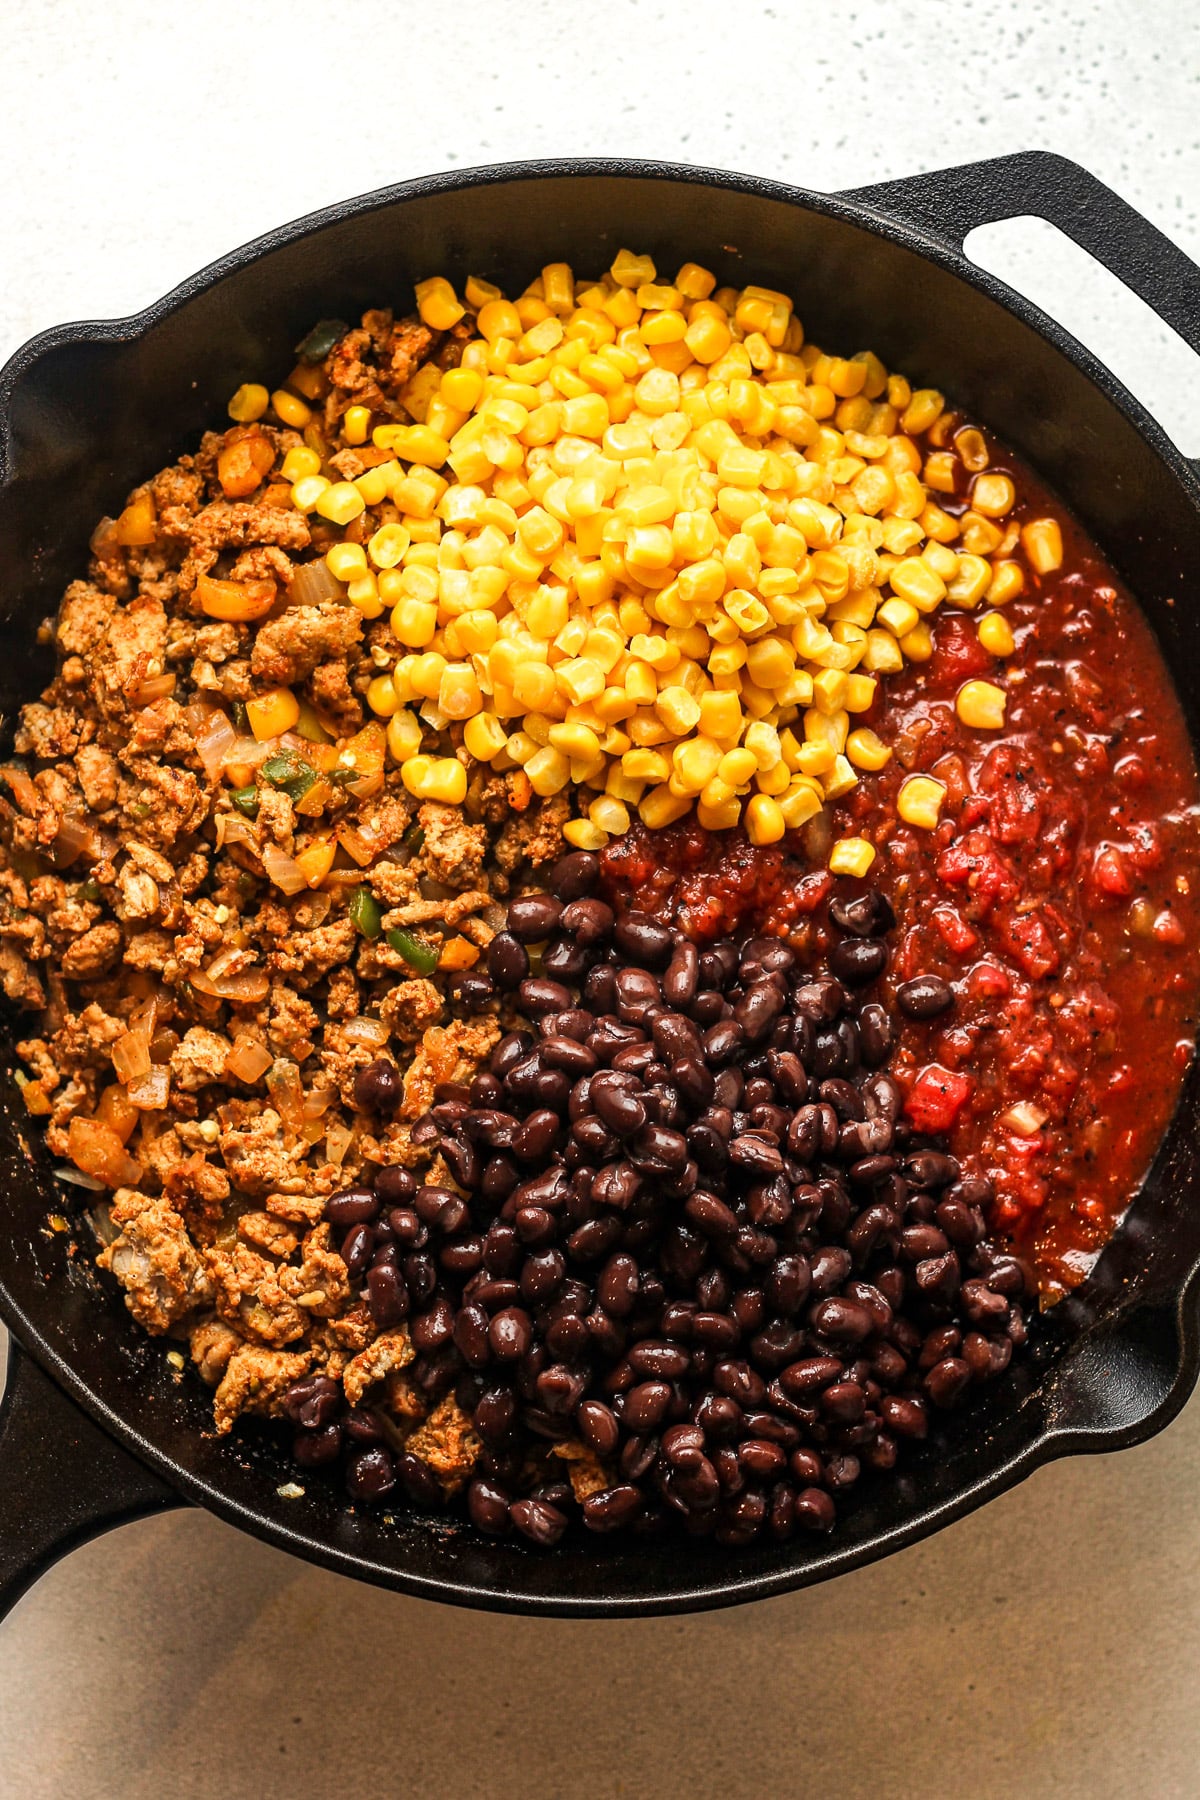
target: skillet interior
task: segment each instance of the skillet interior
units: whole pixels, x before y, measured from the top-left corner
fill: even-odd
[[[838,203],[765,184],[648,169],[632,174],[565,166],[561,173],[489,174],[417,183],[270,239],[252,262],[232,257],[135,322],[52,332],[18,357],[0,388],[0,431],[6,431],[9,483],[0,494],[0,616],[9,653],[0,667],[0,707],[8,721],[50,669],[34,650],[35,628],[85,561],[89,530],[133,485],[224,418],[224,400],[242,379],[289,364],[291,347],[318,315],[355,319],[368,303],[408,304],[412,281],[434,271],[480,272],[521,285],[551,250],[583,270],[599,269],[622,243],[651,250],[665,267],[702,254],[726,281],[758,280],[793,293],[810,336],[845,353],[869,346],[919,381],[943,388],[1031,462],[1079,516],[1139,596],[1174,672],[1194,742],[1200,741],[1200,629],[1185,602],[1200,573],[1200,517],[1180,461],[1109,392],[1001,302],[989,277],[972,284],[904,242],[873,234]],[[546,1557],[439,1524],[386,1525],[347,1514],[335,1489],[309,1477],[304,1500],[281,1500],[274,1490],[293,1473],[272,1447],[204,1438],[208,1408],[189,1382],[177,1387],[162,1350],[135,1332],[122,1305],[41,1229],[48,1202],[62,1206],[58,1190],[30,1166],[22,1108],[11,1086],[0,1092],[0,1165],[10,1210],[0,1255],[0,1311],[70,1392],[189,1496],[283,1546],[356,1575],[461,1603],[527,1610],[625,1612],[724,1604],[821,1579],[929,1532],[1065,1449],[1115,1447],[1157,1428],[1185,1398],[1196,1376],[1195,1309],[1180,1298],[1200,1255],[1200,1207],[1195,1207],[1198,1079],[1195,1068],[1150,1180],[1091,1282],[1036,1330],[1034,1352],[963,1419],[939,1431],[886,1487],[863,1490],[832,1539],[735,1553],[676,1544],[667,1551],[584,1542]]]

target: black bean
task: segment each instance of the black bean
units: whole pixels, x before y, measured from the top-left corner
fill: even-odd
[[[886,897],[876,890],[868,890],[848,899],[837,897],[830,903],[829,911],[832,921],[840,929],[861,938],[891,929],[895,922],[895,915]]]
[[[503,931],[494,936],[488,945],[486,955],[488,974],[501,990],[512,991],[529,975],[529,958],[524,946],[511,932]]]
[[[557,1507],[541,1499],[523,1498],[512,1503],[510,1510],[511,1521],[522,1534],[540,1548],[549,1548],[556,1544],[565,1532],[568,1522],[565,1514]]]
[[[380,1498],[394,1488],[396,1480],[395,1467],[392,1457],[388,1450],[380,1446],[361,1450],[348,1461],[345,1472],[345,1484],[352,1498],[359,1500],[372,1500]]]
[[[542,971],[547,976],[565,983],[573,983],[580,979],[589,965],[590,957],[587,949],[566,936],[555,939],[544,951],[542,957]]]
[[[559,1137],[561,1126],[556,1112],[542,1107],[529,1114],[520,1126],[514,1136],[512,1147],[514,1154],[521,1162],[543,1163]]]
[[[865,985],[878,978],[887,966],[888,952],[886,944],[879,939],[868,937],[849,937],[834,946],[829,954],[829,966],[834,975],[846,986],[854,988]]]
[[[343,1190],[326,1200],[323,1217],[338,1229],[374,1220],[380,1209],[380,1197],[372,1189],[365,1187],[356,1187]],[[380,1176],[388,1172],[381,1170]]]
[[[931,974],[923,974],[901,984],[896,991],[896,1001],[903,1012],[911,1018],[925,1020],[938,1016],[954,1004],[954,993],[949,983],[939,976]]]
[[[507,912],[507,929],[521,944],[531,944],[545,941],[557,927],[563,909],[561,900],[546,892],[534,892],[521,895],[509,901]]]
[[[570,990],[559,982],[542,977],[527,977],[521,981],[518,990],[518,1001],[523,1011],[532,1016],[566,1010],[571,1004]]]
[[[503,1488],[485,1478],[477,1478],[470,1483],[467,1494],[467,1507],[470,1520],[475,1527],[488,1536],[504,1536],[510,1528],[511,1519],[509,1499]]]
[[[366,1301],[377,1328],[384,1331],[399,1323],[409,1315],[410,1299],[408,1288],[398,1269],[385,1265],[378,1267],[372,1267],[367,1276]]]
[[[648,914],[636,910],[628,912],[615,922],[614,939],[618,949],[634,963],[651,969],[661,967],[669,957],[673,946],[671,931]]]
[[[506,1307],[492,1317],[488,1330],[489,1343],[493,1354],[499,1362],[514,1362],[520,1360],[528,1351],[532,1342],[532,1327],[528,1313],[517,1307]]]
[[[813,1330],[829,1342],[841,1346],[856,1346],[871,1335],[876,1326],[870,1310],[859,1302],[841,1297],[832,1296],[817,1303],[811,1311],[810,1318]]]
[[[362,1110],[388,1117],[395,1112],[402,1096],[403,1082],[395,1063],[386,1058],[377,1058],[356,1072],[354,1084],[355,1105]]]
[[[948,1357],[934,1365],[925,1376],[925,1389],[933,1403],[941,1409],[950,1409],[958,1403],[970,1382],[971,1371],[967,1363],[959,1357]]]
[[[312,1432],[327,1426],[337,1417],[342,1405],[340,1384],[326,1377],[304,1377],[287,1388],[282,1397],[283,1410],[288,1418],[303,1430]]]
[[[583,1501],[581,1509],[584,1524],[593,1531],[604,1532],[619,1530],[629,1525],[643,1505],[643,1496],[637,1488],[628,1484],[622,1484],[593,1493]]]
[[[402,1453],[395,1458],[396,1472],[409,1499],[415,1506],[428,1508],[440,1506],[444,1497],[436,1474],[429,1464],[412,1454]]]
[[[546,877],[546,887],[563,902],[573,901],[592,893],[599,880],[600,866],[597,858],[592,852],[576,851],[564,855],[551,866]]]
[[[339,1424],[332,1423],[313,1431],[301,1430],[293,1437],[291,1451],[293,1458],[302,1469],[313,1469],[326,1466],[337,1460],[342,1448],[342,1431]]]
[[[589,948],[605,943],[613,933],[614,917],[612,908],[598,899],[586,898],[574,901],[564,908],[558,923],[559,929],[570,934],[581,948]]]

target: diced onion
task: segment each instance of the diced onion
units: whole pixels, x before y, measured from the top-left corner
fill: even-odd
[[[336,1090],[328,1086],[314,1087],[305,1093],[302,1106],[303,1115],[306,1120],[313,1121],[321,1119],[336,1099]]]
[[[1009,1108],[999,1117],[998,1124],[1019,1136],[1027,1137],[1036,1134],[1047,1121],[1049,1115],[1032,1101],[1020,1101]]]
[[[282,1059],[276,1062],[267,1078],[266,1085],[273,1104],[284,1124],[298,1131],[304,1120],[304,1095],[298,1067],[293,1063]]]
[[[353,1130],[340,1120],[331,1123],[325,1135],[325,1151],[328,1162],[332,1165],[339,1166],[343,1161],[353,1139]]]
[[[343,1028],[343,1033],[347,1040],[374,1046],[381,1046],[387,1043],[389,1036],[388,1028],[381,1020],[360,1016],[348,1021]]]
[[[384,776],[382,772],[377,774],[367,776],[361,780],[348,784],[347,790],[351,795],[360,800],[369,799],[382,790],[384,783]]]
[[[353,826],[344,825],[338,828],[337,838],[341,845],[360,867],[366,867],[374,860],[378,853],[378,844]]]
[[[266,998],[270,985],[266,971],[250,969],[240,973],[215,976],[206,971],[197,971],[190,978],[190,985],[198,991],[216,998],[241,1003],[254,1003]]]
[[[130,1030],[126,1032],[112,1044],[110,1053],[117,1080],[126,1085],[139,1080],[149,1073],[152,1066],[149,1043],[143,1032]]]
[[[252,737],[236,736],[231,739],[222,759],[224,767],[241,766],[256,768],[276,754],[279,742],[277,738],[258,740]]]
[[[231,722],[224,712],[218,709],[211,712],[203,728],[196,733],[195,744],[196,752],[210,778],[217,778],[222,770],[226,756],[236,740],[236,734]]]
[[[121,1140],[113,1129],[97,1120],[77,1116],[70,1121],[68,1129],[68,1152],[74,1165],[85,1174],[95,1177],[106,1187],[113,1188],[135,1184],[141,1177],[143,1166],[128,1154]]]
[[[4,777],[13,794],[19,809],[27,815],[36,812],[38,796],[32,779],[26,770],[10,763],[3,771]]]
[[[99,859],[100,847],[94,826],[78,818],[64,818],[53,842],[53,859],[56,868],[64,868],[85,853],[92,862]]]
[[[297,567],[287,591],[287,605],[292,606],[300,605],[313,606],[329,600],[339,600],[345,598],[346,588],[332,573],[323,557]]]
[[[126,1086],[126,1094],[131,1104],[142,1110],[161,1110],[167,1106],[170,1095],[170,1069],[164,1065],[152,1065],[148,1073]]]
[[[263,866],[272,882],[288,895],[297,893],[307,886],[307,877],[299,864],[276,845],[268,844],[261,851]]]
[[[274,1059],[264,1045],[244,1033],[237,1038],[226,1059],[224,1073],[247,1083],[254,1083],[270,1068]]]
[[[221,813],[216,818],[216,842],[218,850],[230,844],[244,843],[257,847],[257,832],[254,822],[240,815],[231,813]]]
[[[55,1166],[52,1172],[56,1178],[66,1183],[93,1191],[101,1192],[105,1190],[105,1183],[96,1177],[85,1173],[68,1165]]]
[[[177,677],[173,672],[166,672],[154,677],[148,677],[130,690],[129,698],[134,706],[144,706],[173,693],[176,685]]]

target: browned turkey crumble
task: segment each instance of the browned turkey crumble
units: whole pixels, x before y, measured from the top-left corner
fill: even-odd
[[[472,321],[447,334],[374,310],[301,377],[314,419],[304,432],[268,421],[215,434],[131,493],[124,513],[97,527],[87,576],[67,588],[54,628],[59,670],[41,698],[23,709],[0,803],[0,983],[29,1022],[17,1047],[26,1102],[73,1193],[92,1205],[103,1245],[98,1261],[120,1284],[133,1317],[149,1332],[186,1340],[223,1434],[242,1413],[275,1414],[285,1387],[307,1373],[341,1379],[351,1404],[379,1398],[449,1490],[461,1485],[480,1446],[452,1397],[420,1396],[403,1375],[414,1353],[405,1330],[378,1332],[321,1218],[326,1199],[373,1164],[430,1162],[409,1134],[440,1082],[466,1080],[501,1035],[491,1002],[474,1011],[464,974],[492,938],[509,885],[559,853],[566,798],[536,801],[521,770],[503,776],[472,762],[454,725],[437,748],[468,766],[463,806],[415,802],[375,740],[364,691],[394,656],[385,618],[369,624],[343,595],[296,602],[296,574],[343,537],[359,543],[398,514],[389,501],[370,508],[346,530],[294,510],[279,465],[302,442],[350,480],[383,454],[345,442],[341,422],[349,404],[404,422],[403,388],[427,359],[452,367]],[[218,711],[245,735],[245,703],[278,684],[294,691],[332,776],[319,814],[252,769],[254,817],[197,749]],[[382,1053],[404,1071],[404,1099],[388,1123],[354,1108],[354,1074]],[[270,609],[250,623],[205,616],[201,583],[259,583]],[[328,876],[289,895],[266,872],[276,852],[292,864],[332,836],[338,848]],[[458,946],[432,974],[418,973],[386,937],[398,928],[427,948]],[[378,911],[371,937],[360,926],[364,890]],[[311,741],[284,735],[280,752],[311,753]],[[255,456],[252,492],[234,448]]]

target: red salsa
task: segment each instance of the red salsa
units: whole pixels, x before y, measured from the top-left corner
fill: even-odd
[[[1200,930],[1200,791],[1187,732],[1166,668],[1141,614],[1092,544],[1027,472],[996,454],[1018,485],[1018,517],[1056,513],[1063,527],[1064,565],[1049,577],[1028,572],[1026,593],[1004,609],[1017,649],[1000,662],[981,648],[973,614],[941,608],[932,621],[933,656],[883,680],[869,723],[895,753],[889,763],[802,831],[770,847],[752,848],[740,832],[707,834],[689,820],[656,834],[638,827],[603,852],[610,888],[637,907],[673,916],[698,939],[751,930],[786,935],[797,948],[822,948],[826,898],[857,886],[825,869],[830,841],[848,835],[867,837],[877,848],[868,883],[888,893],[899,919],[889,985],[931,972],[953,983],[957,1005],[939,1019],[904,1023],[894,1071],[908,1089],[907,1111],[916,1130],[946,1133],[967,1172],[989,1174],[997,1192],[992,1227],[1035,1262],[1048,1299],[1081,1281],[1126,1208],[1170,1118],[1194,1043]],[[1006,724],[998,733],[964,727],[954,709],[961,683],[981,675],[1008,690]],[[895,798],[905,776],[917,771],[934,775],[947,789],[940,823],[932,833],[900,822]]]

